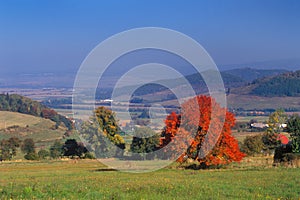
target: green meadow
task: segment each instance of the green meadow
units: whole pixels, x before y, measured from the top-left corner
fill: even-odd
[[[128,173],[112,170],[104,166],[96,160],[77,160],[55,161],[15,162],[4,162],[0,163],[0,199],[112,199],[202,199],[300,199],[300,168],[296,168],[252,166],[247,164],[248,160],[240,164],[235,164],[224,169],[204,170],[189,170],[176,168],[176,163],[168,167],[154,172],[144,173]]]

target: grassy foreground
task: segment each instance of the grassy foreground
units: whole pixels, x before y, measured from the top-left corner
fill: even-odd
[[[270,168],[266,169],[260,168],[236,169],[210,170],[202,170],[196,171],[192,170],[164,169],[154,172],[138,174],[110,171],[98,162],[94,160],[85,160],[75,161],[72,160],[68,161],[22,162],[8,162],[0,163],[0,199],[299,199],[300,195],[300,168]]]

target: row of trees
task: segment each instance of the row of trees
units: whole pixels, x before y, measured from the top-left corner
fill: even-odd
[[[21,151],[24,155],[24,158],[28,160],[36,160],[45,159],[49,158],[56,159],[63,157],[68,157],[75,158],[73,157],[86,158],[93,158],[92,154],[89,153],[86,148],[82,143],[78,142],[74,139],[69,139],[64,142],[66,143],[62,143],[58,140],[52,145],[49,150],[42,149],[37,152],[36,151],[35,143],[32,138],[28,138],[23,141],[15,137],[13,137],[6,140],[4,139],[0,141],[0,160],[12,160],[17,154],[19,147]]]
[[[11,160],[17,154],[17,150],[19,147],[24,154],[25,154],[24,158],[27,159],[32,160],[33,156],[35,156],[35,146],[34,141],[30,138],[26,139],[23,141],[16,137],[12,137],[6,140],[5,139],[1,140],[0,145],[0,160]]]
[[[183,162],[188,158],[196,160],[203,166],[226,164],[235,161],[239,161],[246,155],[239,150],[238,142],[231,134],[231,129],[234,125],[235,120],[234,115],[224,108],[221,107],[215,100],[210,97],[203,96],[199,96],[184,103],[181,109],[185,116],[183,119],[181,114],[172,113],[165,119],[165,129],[159,134],[146,127],[136,128],[135,133],[130,146],[130,152],[135,153],[145,158],[150,153],[159,150],[164,152],[160,155],[162,159],[177,158],[179,162]],[[89,121],[82,124],[81,131],[83,138],[91,145],[90,148],[94,149],[97,157],[109,157],[117,155],[123,156],[125,146],[125,142],[120,134],[120,130],[115,119],[115,114],[111,111],[104,107],[100,107],[95,110],[95,117],[91,117]],[[225,115],[224,121],[221,120],[223,115]],[[204,157],[200,156],[204,153]],[[211,122],[214,118],[214,123]]]

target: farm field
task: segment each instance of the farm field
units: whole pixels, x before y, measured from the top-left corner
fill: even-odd
[[[70,160],[66,161],[21,162],[6,162],[0,163],[0,199],[299,199],[300,195],[300,168],[293,168],[250,166],[245,162],[231,168],[214,170],[190,170],[174,169],[175,166],[153,172],[136,174],[110,170],[95,160]]]
[[[19,126],[24,127],[34,125],[39,123],[44,119],[33,116],[19,113],[16,112],[0,111],[0,129],[6,128],[12,126]]]
[[[231,94],[227,96],[227,103],[228,103],[227,107],[236,109],[238,108],[242,108],[246,110],[256,110],[271,109],[269,108],[276,109],[282,108],[291,109],[299,109],[299,97],[265,97],[250,95],[243,95]]]

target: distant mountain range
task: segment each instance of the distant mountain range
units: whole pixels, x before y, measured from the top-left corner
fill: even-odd
[[[225,71],[225,73],[241,78],[243,81],[250,82],[254,81],[256,79],[278,75],[283,73],[288,72],[288,70],[276,69],[269,69],[271,70],[266,69],[262,69],[246,68],[240,68],[238,69],[234,69]]]
[[[209,92],[205,83],[205,82],[200,74],[193,74],[182,78],[162,80],[158,81],[158,84],[147,84],[139,88],[134,92],[133,96],[138,97],[144,96],[146,95],[148,99],[150,95],[151,96],[155,96],[158,100],[160,96],[164,100],[169,100],[177,98],[172,93],[170,89],[182,88],[183,91],[186,87],[187,81],[192,87],[196,94],[201,94]],[[268,77],[272,77],[289,72],[286,70],[278,70],[274,69],[270,70],[266,70],[246,68],[240,69],[234,69],[221,72],[220,74],[223,80],[226,90],[238,88],[241,88],[240,90],[235,90],[235,92],[244,90],[242,88],[247,87],[254,81],[258,79],[262,79]],[[132,88],[136,88],[136,86],[129,86],[119,89],[118,94],[121,95],[126,95]],[[168,88],[163,86],[167,84]],[[210,72],[204,72],[205,74]],[[98,97],[101,98],[101,96]]]
[[[245,68],[264,69],[268,70],[275,69],[284,69],[290,71],[296,71],[300,69],[300,59],[295,58],[293,59],[286,59],[274,60],[270,60],[254,62],[244,63],[240,64],[220,65],[218,66],[221,71],[229,70],[234,69]]]
[[[73,68],[68,70],[56,71],[49,71],[49,73],[41,72],[29,73],[17,73],[11,72],[8,74],[0,73],[0,87],[5,88],[46,88],[50,87],[59,88],[72,88],[73,86],[77,71],[77,69]],[[300,59],[284,59],[280,60],[276,60],[259,62],[255,62],[242,64],[218,65],[219,70],[223,73],[230,74],[242,79],[243,81],[250,82],[255,79],[271,75],[275,75],[282,72],[300,70]],[[116,80],[118,80],[123,73],[124,69],[121,67],[115,69],[109,70],[111,71],[107,77],[104,77],[104,87],[108,88],[113,86]],[[184,70],[184,75],[192,74],[196,71],[187,70],[190,68],[182,66],[183,72]],[[175,67],[180,68],[180,65]],[[122,69],[123,71],[119,71]]]

